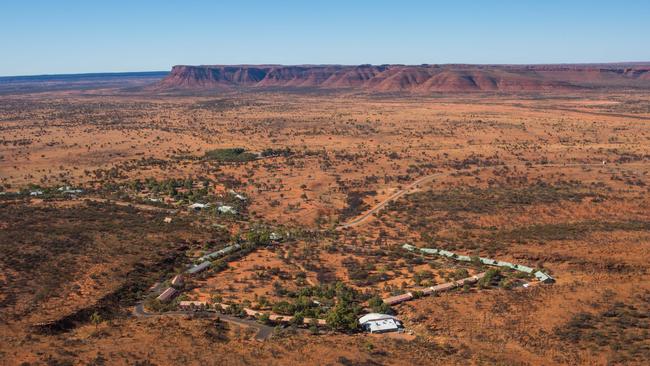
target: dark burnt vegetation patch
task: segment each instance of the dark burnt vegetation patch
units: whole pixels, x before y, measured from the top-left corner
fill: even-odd
[[[291,148],[287,147],[283,148],[267,148],[263,150],[260,154],[262,157],[276,157],[280,156],[284,157],[288,157],[294,154],[294,153]]]
[[[210,150],[205,152],[204,159],[211,160],[215,160],[221,162],[246,162],[251,161],[257,159],[257,154],[252,153],[248,152],[243,148],[223,148],[219,149]]]
[[[199,101],[194,104],[190,109],[205,110],[212,112],[222,112],[231,110],[243,107],[248,107],[259,106],[263,104],[258,102],[247,100],[241,100],[229,98],[220,98],[218,99],[214,99]]]
[[[387,210],[378,212],[379,219],[389,226],[404,225],[412,232],[418,234],[428,245],[451,250],[460,249],[481,250],[490,254],[495,254],[502,250],[507,242],[519,242],[575,239],[594,231],[631,230],[645,230],[644,222],[610,222],[590,223],[539,224],[518,228],[483,227],[474,220],[482,215],[490,215],[503,213],[516,214],[532,206],[555,205],[565,202],[574,203],[589,202],[596,205],[608,199],[607,191],[598,185],[585,185],[579,182],[558,181],[554,183],[536,182],[532,184],[525,184],[514,177],[510,176],[505,178],[506,182],[485,187],[472,187],[458,186],[439,191],[427,191],[410,194],[399,200],[390,204]]]
[[[2,285],[4,295],[0,303],[4,320],[20,320],[26,317],[33,319],[33,311],[48,303],[62,304],[36,315],[40,320],[49,321],[72,318],[63,322],[85,321],[96,309],[106,314],[118,312],[122,306],[133,303],[163,273],[172,270],[182,262],[187,244],[185,236],[199,233],[182,217],[171,223],[163,223],[164,214],[138,211],[132,208],[100,203],[89,202],[85,205],[63,208],[44,206],[38,207],[26,205],[20,202],[3,203],[0,209],[0,221],[8,224],[0,232],[0,263],[8,281]]]
[[[346,202],[346,206],[343,210],[341,214],[341,218],[345,219],[356,216],[362,212],[370,207],[369,205],[364,202],[364,198],[370,196],[375,196],[377,192],[373,191],[353,191],[347,193]]]
[[[480,154],[473,154],[463,159],[451,159],[447,161],[445,165],[457,170],[466,169],[473,167],[488,167],[504,165],[504,162],[497,155],[486,157]]]
[[[617,103],[608,105],[605,107],[598,105],[593,106],[592,108],[598,110],[602,110],[608,112],[621,113],[644,114],[650,114],[650,101],[645,100],[641,99],[632,99],[630,100],[621,100]]]
[[[486,188],[472,187],[462,187],[439,191],[418,192],[408,196],[407,200],[400,200],[392,205],[392,209],[400,211],[404,208],[410,217],[416,217],[437,211],[442,211],[452,213],[492,213],[502,210],[537,204],[548,204],[566,201],[579,202],[588,197],[601,199],[605,197],[576,182],[567,182],[552,184],[540,182],[526,187],[496,186]]]
[[[548,224],[538,224],[507,230],[499,231],[489,236],[489,238],[500,241],[506,241],[523,243],[532,242],[545,242],[555,240],[577,240],[583,238],[589,233],[603,231],[603,232],[622,231],[650,231],[650,222],[633,220],[627,221],[603,221],[590,220],[586,221]]]
[[[590,351],[594,353],[601,352],[606,352],[611,364],[624,364],[644,362],[650,359],[650,292],[646,291],[627,301],[608,301],[604,304],[598,303],[591,304],[595,311],[585,311],[577,313],[566,323],[554,329],[554,333],[561,340],[570,346]]]

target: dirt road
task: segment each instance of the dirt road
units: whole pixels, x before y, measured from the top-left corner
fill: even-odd
[[[119,206],[123,206],[127,207],[130,206],[141,210],[162,212],[170,214],[178,213],[178,209],[171,209],[149,205],[123,201],[112,200],[104,198],[94,197],[83,197],[80,201],[88,200],[89,201],[103,203],[111,203]]]
[[[264,325],[252,320],[239,318],[228,315],[207,311],[174,311],[162,313],[152,313],[146,312],[142,303],[139,303],[134,307],[132,312],[134,316],[148,318],[166,316],[194,316],[208,318],[218,318],[222,321],[256,329],[257,331],[255,337],[258,341],[263,341],[269,338],[273,333],[274,328],[266,325]]]
[[[431,180],[436,177],[445,174],[443,173],[438,173],[430,175],[421,178],[410,184],[405,188],[398,191],[383,201],[379,203],[374,207],[370,210],[358,217],[346,223],[339,225],[336,229],[343,229],[353,227],[359,225],[363,223],[367,220],[375,213],[380,210],[386,205],[391,202],[399,198],[410,191],[418,187],[419,184],[425,183]]]
[[[405,188],[398,191],[383,201],[374,206],[372,209],[357,217],[349,221],[338,226],[336,229],[339,230],[358,226],[366,222],[371,218],[373,214],[379,211],[389,203],[398,199],[404,195],[417,188],[421,184],[426,183],[434,178],[450,173],[436,173],[421,178],[410,184]],[[564,164],[545,164],[527,165],[523,164],[517,165],[497,165],[489,167],[490,168],[508,167],[513,168],[522,168],[526,167],[543,168],[592,168],[596,167],[611,168],[616,168],[620,169],[625,168],[629,168],[635,166],[646,166],[643,164],[634,164],[634,163],[614,165],[615,164],[609,164],[605,165],[601,163],[568,163]]]

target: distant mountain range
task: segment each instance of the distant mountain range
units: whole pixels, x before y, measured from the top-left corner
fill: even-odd
[[[650,63],[622,63],[618,64],[513,65],[470,65],[458,64],[436,65],[364,65],[354,66],[332,65],[298,65],[294,66],[272,65],[254,65],[174,66],[168,75],[148,89],[161,91],[176,90],[222,90],[245,87],[250,88],[300,88],[355,89],[377,92],[411,92],[418,93],[441,92],[489,92],[568,91],[584,89],[620,88],[641,89],[650,89]]]
[[[396,92],[416,93],[455,92],[563,92],[586,90],[650,90],[650,62],[637,63],[585,64],[523,65],[480,65],[458,64],[434,65],[362,65],[356,66],[334,65],[252,65],[174,66],[170,72],[97,73],[91,74],[45,75],[0,77],[0,94],[81,89],[119,89],[125,91],[163,93],[179,91],[185,93],[236,90],[241,89],[299,89],[354,90],[385,93]]]

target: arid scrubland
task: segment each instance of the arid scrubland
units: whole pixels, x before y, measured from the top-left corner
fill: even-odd
[[[396,364],[647,364],[650,357],[650,95],[640,92],[594,92],[555,94],[444,94],[429,96],[327,92],[253,91],[190,96],[116,92],[103,90],[0,95],[0,287],[0,363],[11,364],[268,364],[290,363],[387,365]],[[494,281],[392,306],[412,335],[370,335],[336,326],[315,330],[300,325],[277,326],[274,337],[260,344],[245,326],[191,317],[132,317],[132,307],[146,295],[149,288],[203,255],[237,241],[245,250],[213,262],[211,269],[189,280],[181,299],[228,303],[232,308],[251,307],[289,316],[328,318],[346,296],[351,315],[372,306],[373,300],[459,279],[489,270],[486,266],[415,254],[401,249],[404,243],[505,260],[548,271],[557,283],[541,284],[505,270]],[[282,234],[282,241],[260,237],[262,230]],[[375,212],[376,206],[408,187],[407,191]],[[339,225],[373,212],[353,227]],[[205,210],[187,210],[192,203],[210,204]],[[421,184],[409,187],[417,179],[432,176]]]

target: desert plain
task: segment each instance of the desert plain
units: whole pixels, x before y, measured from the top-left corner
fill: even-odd
[[[76,88],[10,89],[0,96],[0,363],[10,365],[320,364],[331,365],[475,364],[480,365],[644,365],[650,361],[650,93],[637,89],[569,89],[560,91],[407,93],[317,89],[273,89],[163,92],[147,89],[141,80],[133,85],[98,84]],[[387,307],[376,300],[486,272],[488,267],[405,251],[404,244],[496,259],[545,270],[556,281],[546,284],[508,270],[493,271],[491,280]],[[207,271],[187,278],[181,294],[170,303],[159,304],[150,289],[185,270],[202,255],[236,243],[246,250],[215,260]],[[354,325],[358,316],[372,309],[393,312],[404,324],[404,333],[368,334]],[[244,307],[288,316],[322,318],[328,325],[274,322],[241,314]],[[172,314],[179,301],[203,301],[230,307],[221,318],[200,312]],[[196,202],[209,205],[199,210],[187,208]],[[146,317],[135,308],[144,301]]]

